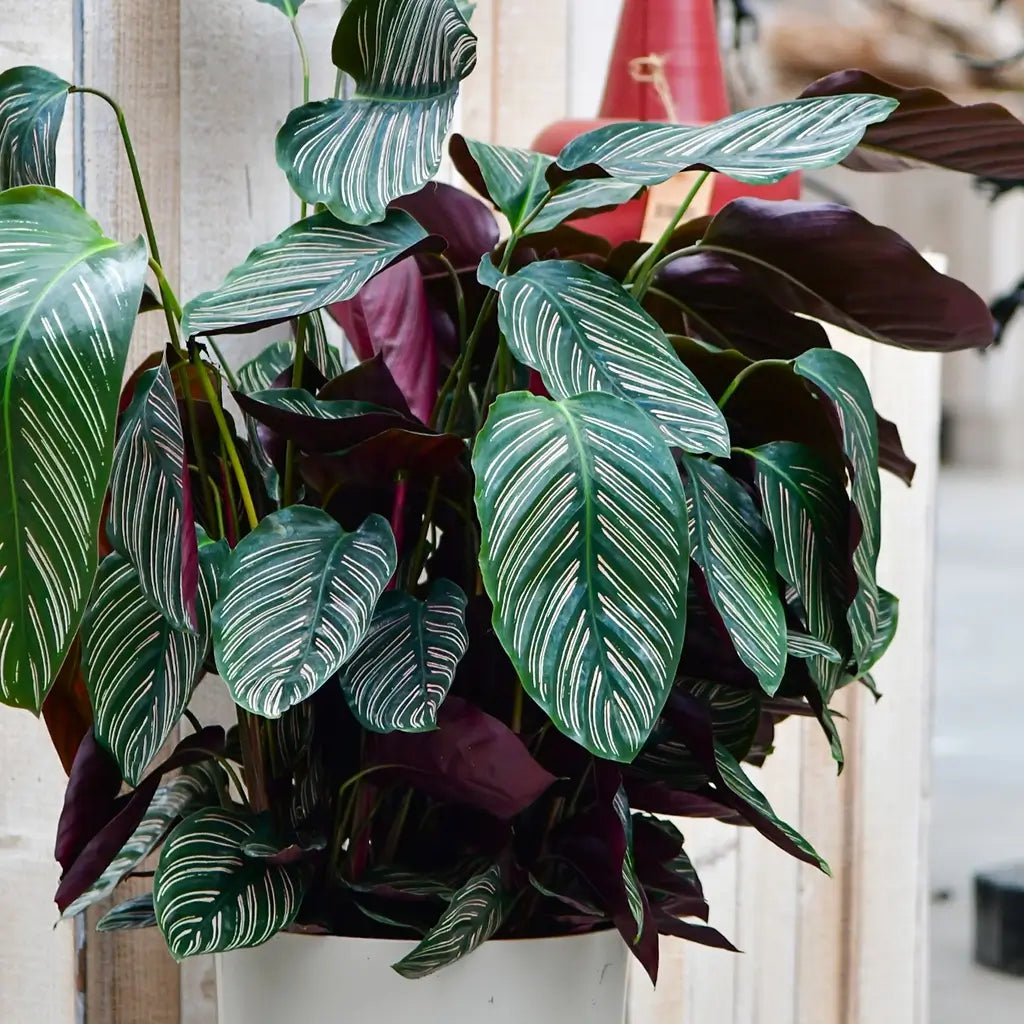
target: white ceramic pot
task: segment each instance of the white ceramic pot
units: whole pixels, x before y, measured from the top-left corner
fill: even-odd
[[[409,981],[392,971],[390,966],[413,948],[413,942],[282,934],[262,946],[217,957],[219,1024],[479,1024],[625,1024],[627,948],[616,930],[572,937],[487,942],[463,960],[424,979]]]

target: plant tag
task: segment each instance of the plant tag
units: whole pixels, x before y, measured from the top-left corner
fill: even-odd
[[[649,188],[647,204],[640,241],[655,242],[670,222],[703,172],[699,171],[684,171],[662,183]],[[710,175],[692,202],[680,224],[704,216],[710,211],[716,175]]]

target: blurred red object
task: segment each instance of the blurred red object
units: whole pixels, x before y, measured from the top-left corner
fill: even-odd
[[[675,121],[696,126],[718,120],[730,114],[718,40],[714,0],[625,0],[600,110],[597,118],[558,121],[543,131],[534,142],[533,149],[555,156],[569,140],[602,125],[623,120]],[[584,230],[607,238],[612,244],[639,239],[658,219],[649,217],[651,202],[658,202],[658,188],[669,188],[669,184],[657,188],[613,211],[587,218],[578,225]],[[800,175],[793,175],[773,186],[749,186],[716,174],[707,196],[693,207],[693,214],[715,213],[733,199],[743,196],[777,199],[798,198],[800,193]]]

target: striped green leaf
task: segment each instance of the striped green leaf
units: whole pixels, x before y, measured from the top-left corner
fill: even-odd
[[[831,349],[812,349],[799,356],[792,364],[795,372],[810,381],[832,403],[842,431],[843,447],[851,468],[851,497],[861,522],[861,535],[853,554],[853,564],[858,583],[858,590],[848,611],[848,619],[853,641],[853,654],[858,663],[867,662],[878,631],[879,621],[879,595],[876,572],[881,536],[881,488],[878,469],[879,451],[877,417],[868,385],[856,363],[846,355]]]
[[[899,599],[886,590],[879,588],[879,606],[876,632],[869,650],[862,663],[857,666],[860,674],[868,673],[878,663],[889,648],[898,628],[899,608]]]
[[[299,322],[302,326],[305,357],[329,380],[345,371],[341,351],[329,342],[322,310],[316,310],[300,317]]]
[[[715,742],[715,757],[721,777],[728,789],[744,803],[749,806],[787,839],[811,862],[816,864],[827,874],[831,874],[828,864],[803,836],[777,816],[767,799],[756,787],[730,752],[722,744]],[[762,832],[763,827],[752,821]]]
[[[823,658],[839,665],[842,661],[842,657],[838,651],[810,634],[789,629],[787,633],[787,651],[790,656],[802,659]]]
[[[62,917],[70,918],[110,895],[117,885],[153,851],[177,822],[199,808],[217,803],[220,791],[226,788],[227,779],[223,770],[214,762],[204,762],[186,768],[178,775],[157,790],[143,819],[109,866],[90,888],[66,908]]]
[[[235,330],[248,330],[289,319],[353,297],[368,280],[387,267],[428,244],[429,236],[411,216],[395,209],[381,223],[368,227],[352,227],[324,211],[290,226],[270,242],[255,248],[243,263],[231,271],[219,288],[199,295],[184,307],[183,328],[189,336],[214,334]]]
[[[822,168],[838,163],[858,144],[868,125],[885,120],[898,104],[893,99],[869,94],[852,94],[828,98],[796,100],[744,111],[702,127],[644,122],[625,122],[599,127],[569,142],[558,156],[557,165],[565,177],[587,176],[596,168],[617,179],[641,185],[655,185],[690,167],[703,166],[748,184],[773,184],[794,171]]]
[[[787,635],[784,609],[779,593],[771,538],[749,493],[721,467],[703,459],[685,458],[685,488],[692,556],[703,572],[712,602],[721,616],[739,658],[755,673],[765,693],[774,694],[781,684],[787,661]]]
[[[137,583],[145,597],[175,629],[190,630],[197,628],[196,603],[199,581],[197,536],[193,515],[185,440],[172,378],[165,358],[156,369],[147,372],[140,381],[133,401],[122,420],[121,433],[114,453],[107,532],[113,549],[125,557],[137,574]]]
[[[245,394],[270,389],[275,381],[294,361],[295,347],[293,339],[285,338],[272,343],[256,356],[241,366],[235,374],[238,385],[238,390]]]
[[[842,654],[849,651],[849,632],[846,622],[846,551],[849,535],[849,509],[844,484],[831,467],[808,446],[787,442],[776,442],[754,450],[755,474],[765,518],[774,540],[776,567],[785,580],[793,585],[802,603],[809,633]],[[843,668],[829,657],[812,657],[809,662],[827,703],[840,681]]]
[[[467,955],[496,933],[503,923],[512,903],[504,881],[501,866],[495,865],[483,873],[474,877],[458,890],[436,924],[414,950],[393,966],[394,970],[405,978],[418,979],[427,976]]]
[[[690,452],[728,455],[730,448],[728,427],[720,409],[691,371],[680,361],[660,326],[616,280],[573,260],[536,262],[499,282],[499,325],[515,358],[540,372],[548,391],[556,398],[568,398],[590,391],[604,391],[634,403],[651,416],[668,442]]]
[[[23,66],[10,69],[0,75],[0,191],[24,185],[55,185],[56,145],[71,84],[46,70],[35,66]]]
[[[689,692],[694,696],[708,703],[715,741],[721,744],[736,758],[740,760],[747,756],[753,742],[761,719],[761,698],[756,690],[707,681],[699,681],[688,685]]]
[[[620,785],[613,800],[613,809],[622,827],[625,839],[625,848],[621,870],[623,886],[626,896],[628,908],[636,928],[636,933],[632,940],[635,946],[641,940],[645,917],[645,904],[643,888],[637,875],[633,848],[631,811],[624,788]]]
[[[303,897],[303,876],[295,867],[270,864],[263,860],[246,858],[242,852],[242,844],[254,835],[256,817],[237,810],[207,808],[195,812],[173,830],[163,848],[154,879],[154,900],[158,924],[175,959],[260,945],[293,922]]]
[[[356,532],[349,533],[323,511],[294,505],[267,518],[232,551],[213,616],[214,648],[218,669],[236,703],[247,711],[270,718],[280,717],[284,711],[312,695],[349,659],[368,628],[376,603],[397,566],[395,541],[386,519],[371,515]]]
[[[375,732],[424,732],[436,728],[437,713],[451,686],[459,663],[468,648],[469,636],[465,621],[467,597],[459,587],[446,579],[433,582],[425,602],[399,591],[387,593],[379,601],[366,636],[342,673],[342,687],[352,712],[364,727]]]
[[[122,931],[153,927],[157,925],[156,914],[152,894],[148,893],[120,904],[106,913],[96,924],[96,930],[100,932]]]
[[[646,415],[635,406],[611,395],[592,392],[557,403],[520,392],[499,396],[477,441],[472,461],[477,481],[476,502],[482,533],[480,562],[483,580],[494,606],[494,627],[525,688],[563,732],[599,756],[630,762],[649,734],[668,696],[683,644],[688,563],[684,495],[670,451]]]
[[[148,260],[143,242],[121,245],[104,237],[98,225],[69,197],[53,189],[31,186],[0,192],[0,461],[0,701],[38,711],[81,622],[97,567],[97,535],[111,467],[117,407],[131,333],[139,305]]]
[[[352,224],[371,224],[384,218],[389,202],[418,190],[432,178],[440,166],[443,142],[452,118],[460,81],[473,70],[476,60],[476,40],[454,0],[351,0],[341,19],[333,45],[333,62],[354,79],[356,91],[351,99],[311,102],[291,112],[277,138],[277,161],[297,193],[307,203],[322,203],[340,219]]]
[[[545,177],[555,158],[534,151],[493,145],[457,135],[453,140],[451,150],[456,169],[505,215],[512,230],[517,230],[545,197],[549,187]],[[529,222],[527,234],[551,230],[572,216],[585,211],[595,212],[616,207],[637,196],[640,186],[607,178],[596,178],[568,182],[561,186],[536,217]]]
[[[179,630],[147,598],[138,572],[120,553],[112,553],[101,563],[92,600],[82,623],[82,671],[95,715],[94,729],[99,743],[114,757],[126,781],[136,786],[186,709],[202,673],[211,638],[211,613],[218,589],[218,577],[228,557],[227,543],[206,542],[201,546],[196,629]]]

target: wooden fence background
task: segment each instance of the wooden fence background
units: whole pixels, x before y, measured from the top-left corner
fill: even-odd
[[[755,833],[687,822],[687,836],[711,899],[714,923],[746,951],[742,957],[666,942],[659,991],[637,978],[631,997],[633,1024],[925,1024],[926,804],[931,666],[932,510],[937,462],[939,361],[839,338],[862,363],[883,413],[900,421],[907,449],[921,466],[913,490],[886,479],[881,582],[903,598],[900,636],[876,675],[886,697],[877,708],[864,691],[842,695],[849,768],[838,781],[818,727],[791,721],[780,730],[778,751],[758,780],[780,814],[808,835],[834,867],[832,881],[788,859]],[[68,78],[109,91],[123,103],[136,142],[166,265],[185,299],[212,285],[253,246],[272,237],[297,216],[297,206],[273,160],[273,135],[300,95],[300,76],[290,31],[278,11],[254,0],[6,0],[0,35],[0,67],[37,62]],[[155,932],[99,937],[80,923],[54,925],[52,841],[64,780],[39,723],[23,713],[0,714],[0,1013],[5,1024],[216,1024],[215,979],[208,959],[174,966]],[[486,140],[525,146],[552,119],[596,111],[621,0],[481,0],[472,22],[480,40],[479,67],[464,89],[457,116],[460,131]],[[111,115],[99,102],[74,103],[61,143],[61,186],[75,193],[114,237],[132,238],[142,227]],[[313,97],[328,95],[334,80],[327,53],[340,7],[338,0],[306,0],[300,16],[315,63]],[[885,190],[876,182],[850,185],[868,215],[934,225],[918,185]],[[135,343],[139,357],[160,344],[160,323],[141,327]],[[945,248],[941,233],[918,240]]]

